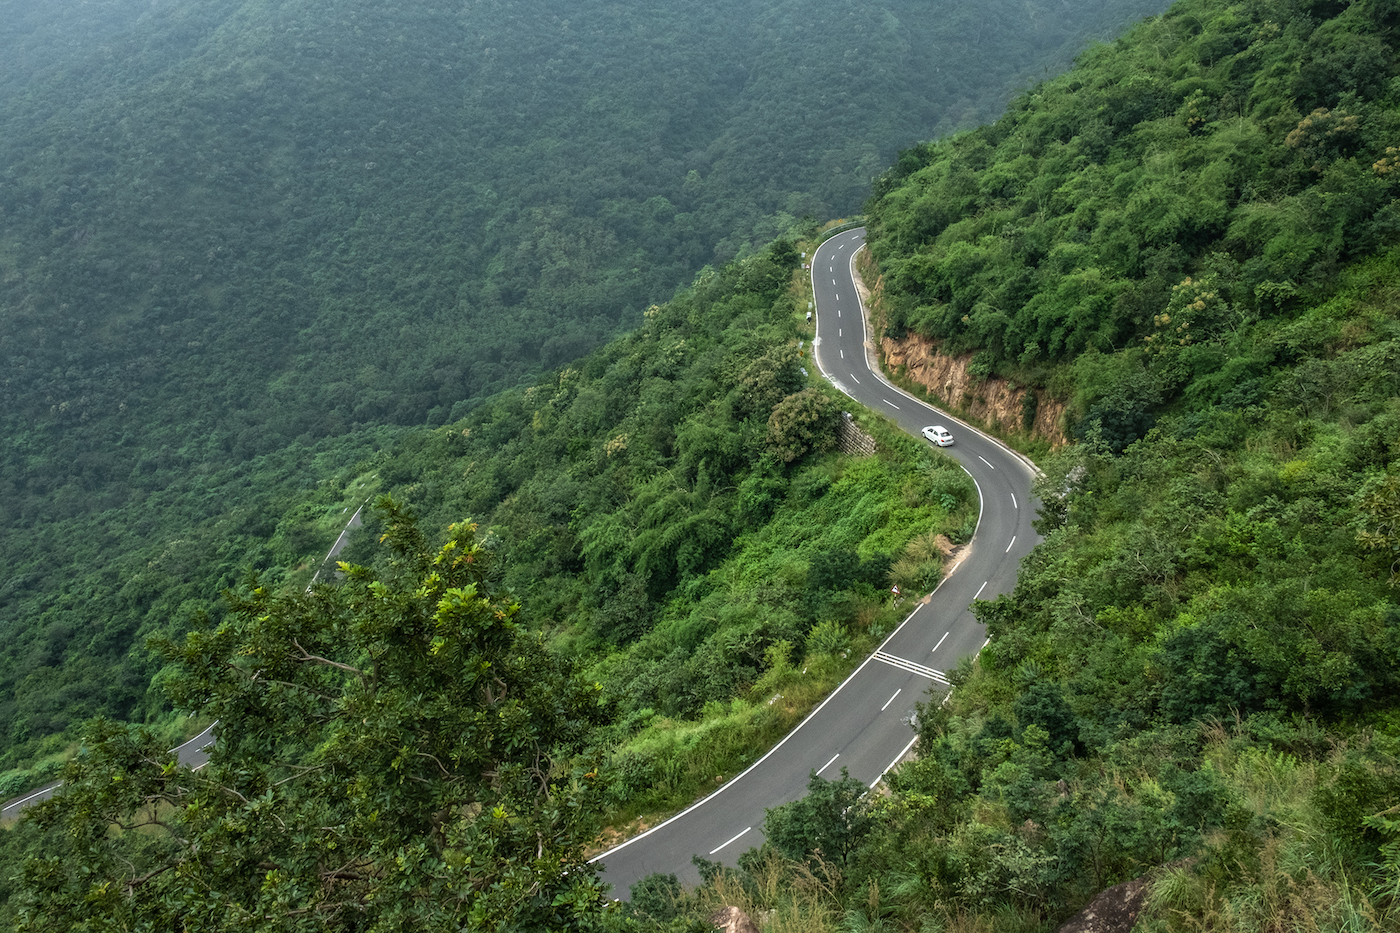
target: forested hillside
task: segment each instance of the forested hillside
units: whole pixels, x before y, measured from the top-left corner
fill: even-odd
[[[995,114],[1016,84],[1062,66],[1090,35],[1109,35],[1155,3],[958,3],[933,11],[911,0],[812,7],[784,0],[635,5],[553,0],[370,4],[353,0],[37,3],[0,3],[0,454],[0,543],[8,572],[0,587],[0,763],[12,765],[40,751],[39,740],[98,710],[143,720],[163,708],[146,656],[129,651],[148,632],[179,627],[250,565],[304,577],[335,535],[335,517],[370,491],[354,467],[402,426],[457,420],[496,391],[530,380],[640,324],[642,311],[707,265],[745,253],[800,220],[854,210],[897,147]]]
[[[485,928],[509,920],[524,929],[596,928],[605,920],[601,887],[580,857],[603,823],[677,808],[751,762],[828,692],[902,617],[888,586],[928,590],[943,574],[943,546],[967,540],[978,516],[974,488],[956,463],[867,415],[857,419],[879,438],[879,452],[862,458],[834,453],[840,397],[803,371],[804,278],[793,243],[781,239],[759,254],[704,273],[670,302],[649,308],[641,328],[527,388],[502,394],[452,425],[406,433],[369,465],[389,492],[346,554],[345,578],[304,592],[246,580],[230,595],[228,613],[156,645],[175,706],[221,722],[212,764],[196,776],[163,766],[165,743],[152,733],[104,721],[91,726],[61,795],[0,839],[0,916],[43,930],[172,919],[204,929],[246,929],[257,920],[290,929],[358,928],[354,919],[395,917],[413,928]],[[165,828],[141,829],[155,812]]]
[[[1049,391],[1069,403],[1068,427],[1079,442],[1046,459],[1039,527],[1046,539],[1024,563],[1014,593],[974,608],[991,636],[977,663],[959,671],[949,703],[922,711],[918,760],[896,771],[889,796],[857,803],[858,786],[815,780],[808,801],[769,812],[766,846],[691,894],[653,878],[637,904],[656,919],[738,902],[777,929],[1052,931],[1108,886],[1138,880],[1098,913],[1136,931],[1391,930],[1400,925],[1400,250],[1395,241],[1400,8],[1389,2],[1257,3],[1187,0],[1015,101],[1003,119],[962,136],[909,149],[875,187],[869,237],[883,280],[890,341],[919,333],[944,353],[969,355],[975,369]]]
[[[100,724],[70,774],[71,796],[3,837],[10,858],[40,851],[4,908],[34,929],[66,929],[99,915],[124,923],[272,924],[308,929],[376,923],[688,930],[720,903],[740,904],[769,929],[1052,931],[1106,887],[1134,879],[1139,931],[1388,930],[1400,923],[1400,604],[1400,248],[1394,245],[1400,9],[1387,1],[1250,3],[1188,0],[1019,98],[996,124],[903,151],[868,206],[891,341],[916,333],[992,374],[1060,396],[1075,444],[1046,459],[1038,546],[1011,595],[974,606],[992,636],[980,658],[951,673],[952,698],[920,711],[918,759],[893,772],[888,793],[866,799],[851,781],[813,779],[808,799],[769,812],[765,845],[730,870],[706,863],[696,892],[657,876],[635,889],[630,907],[606,909],[580,855],[598,820],[678,804],[784,724],[777,694],[806,696],[894,617],[874,581],[938,575],[938,550],[920,529],[966,536],[972,505],[962,475],[863,416],[883,454],[850,461],[820,450],[835,401],[802,373],[790,242],[701,275],[628,337],[440,427],[409,432],[304,508],[337,508],[370,481],[417,505],[428,528],[471,514],[440,551],[390,502],[348,555],[365,567],[309,595],[243,586],[227,616],[163,646],[167,685],[180,707],[233,716],[240,728],[202,783],[163,768],[159,739]]]

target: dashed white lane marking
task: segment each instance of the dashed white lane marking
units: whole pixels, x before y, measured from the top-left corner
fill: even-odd
[[[924,677],[945,685],[950,685],[948,680],[942,672],[899,657],[893,656],[881,651],[877,651],[872,655],[874,659],[895,667]]]
[[[1014,493],[1012,492],[1011,497],[1013,501],[1013,508],[1019,508],[1018,502]]]
[[[899,406],[895,404],[887,399],[884,399],[885,403],[889,405],[899,411]]]
[[[709,855],[713,855],[722,850],[722,849],[736,841],[750,831],[753,827],[748,827],[724,843],[709,852]]]
[[[833,286],[835,286],[837,285],[837,281],[834,279],[832,280]]]
[[[988,584],[988,581],[984,581],[984,582],[975,595],[974,600],[978,599],[981,593],[985,588]]]
[[[851,380],[857,384],[860,384],[858,378],[857,380],[854,376],[850,376]]]
[[[843,335],[843,330],[842,328],[838,328],[838,337],[842,337]]]
[[[936,652],[938,649],[950,634],[950,632],[945,632],[945,636],[942,636],[931,652],[932,653]]]
[[[1014,544],[1016,540],[1016,536],[1013,535],[1012,539],[1004,553],[1008,553]]]
[[[885,711],[899,694],[902,692],[902,688],[898,688],[895,692],[890,698],[881,708],[881,712]]]
[[[842,348],[841,350],[839,350],[841,359],[844,359],[844,351]]]
[[[982,460],[989,468],[996,469],[993,465],[983,457],[982,458],[979,454],[978,459]]]
[[[839,757],[839,753],[833,756],[821,769],[818,769],[816,773],[819,775],[828,767],[836,761]]]

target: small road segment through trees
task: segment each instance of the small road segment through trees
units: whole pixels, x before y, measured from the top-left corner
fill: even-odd
[[[864,228],[844,232],[822,243],[812,256],[811,273],[816,315],[814,357],[824,377],[853,400],[887,416],[915,437],[928,424],[948,425],[957,441],[941,453],[957,460],[977,485],[981,505],[976,533],[959,562],[934,591],[817,709],[756,763],[710,795],[669,820],[596,857],[616,897],[627,897],[631,885],[652,873],[673,873],[691,885],[699,880],[692,855],[734,866],[741,852],[761,844],[765,810],[804,796],[811,771],[833,780],[845,767],[851,776],[871,787],[912,748],[914,705],[930,691],[947,691],[946,671],[984,646],[987,635],[969,610],[974,599],[991,599],[1013,588],[1019,563],[1039,539],[1031,525],[1035,513],[1030,491],[1035,465],[985,434],[890,384],[871,363],[873,351],[865,310],[855,284],[854,258],[864,244]]]

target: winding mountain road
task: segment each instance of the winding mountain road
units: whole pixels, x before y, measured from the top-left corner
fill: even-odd
[[[673,873],[692,885],[700,879],[690,859],[697,854],[733,866],[742,851],[761,844],[764,810],[803,796],[812,770],[831,779],[847,768],[851,776],[872,787],[913,745],[913,705],[931,689],[947,689],[945,671],[986,644],[985,631],[968,610],[973,599],[990,599],[1013,588],[1019,561],[1037,542],[1030,488],[1034,465],[991,438],[889,384],[871,364],[872,349],[864,309],[855,285],[854,256],[864,244],[863,228],[827,239],[815,252],[811,267],[817,326],[813,356],[826,379],[851,398],[887,416],[915,436],[928,424],[942,424],[952,431],[956,445],[943,451],[958,461],[974,480],[982,501],[977,532],[958,565],[861,666],[804,721],[751,767],[679,815],[596,857],[615,896],[626,897],[632,884],[655,872]]]
[[[943,451],[960,462],[976,484],[982,502],[977,532],[958,565],[855,672],[796,728],[746,771],[679,815],[596,857],[615,896],[626,897],[632,884],[655,872],[673,873],[692,885],[700,879],[690,859],[696,854],[733,866],[742,851],[761,843],[764,810],[803,796],[812,770],[831,779],[845,767],[853,777],[872,787],[913,745],[913,705],[929,691],[947,689],[946,670],[984,646],[986,635],[968,609],[974,598],[990,599],[1013,588],[1019,561],[1036,543],[1030,487],[1034,466],[989,437],[889,384],[870,363],[872,347],[853,272],[854,257],[865,241],[863,229],[842,233],[820,245],[812,261],[812,282],[817,314],[813,356],[826,379],[851,398],[888,416],[914,436],[927,424],[943,424],[952,431],[956,445]],[[213,741],[213,726],[175,750],[181,765],[201,766]],[[59,789],[56,783],[7,804],[4,819]],[[332,550],[332,557],[346,541],[344,535]]]

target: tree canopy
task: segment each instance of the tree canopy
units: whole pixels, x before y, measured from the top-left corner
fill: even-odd
[[[62,795],[37,807],[31,819],[49,832],[45,855],[26,866],[26,900],[19,910],[21,928],[32,930],[124,929],[179,926],[209,930],[340,930],[581,929],[594,927],[604,902],[601,887],[582,857],[602,795],[597,760],[586,755],[585,740],[600,715],[599,686],[586,683],[518,621],[519,605],[486,587],[487,553],[470,525],[455,525],[441,547],[430,547],[406,510],[388,498],[381,500],[387,573],[343,564],[344,583],[277,595],[251,579],[220,624],[160,646],[174,669],[168,683],[176,707],[217,715],[219,740],[207,765],[195,773],[177,766],[147,732],[103,720],[89,729],[82,754],[67,767]]]

